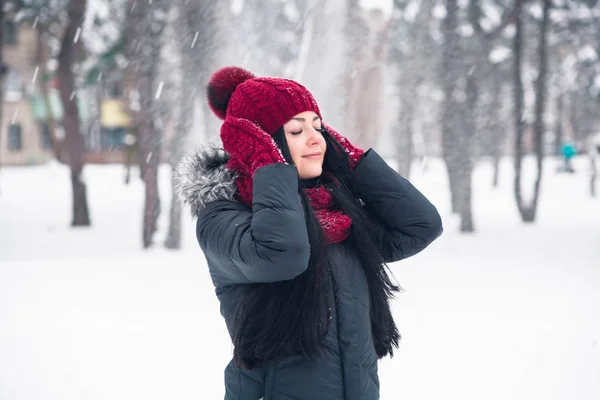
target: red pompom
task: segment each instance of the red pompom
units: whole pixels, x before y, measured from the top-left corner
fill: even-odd
[[[256,77],[251,72],[239,67],[224,67],[213,74],[207,86],[207,99],[210,107],[217,117],[221,119],[225,119],[227,109],[230,98],[237,86],[246,81]]]

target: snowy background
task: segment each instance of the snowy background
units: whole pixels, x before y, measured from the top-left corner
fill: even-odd
[[[129,187],[122,184],[122,166],[87,166],[85,172],[94,227],[79,230],[68,227],[70,208],[69,169],[53,162],[41,167],[3,167],[0,178],[0,400],[45,400],[218,399],[223,397],[223,371],[232,351],[202,253],[195,242],[193,221],[185,214],[183,250],[172,252],[159,248],[141,251],[139,229],[142,222],[143,184],[136,180]],[[492,166],[481,162],[474,172],[474,210],[479,228],[475,235],[459,235],[456,218],[450,215],[446,173],[441,160],[432,159],[426,172],[415,163],[412,181],[437,205],[444,219],[445,233],[423,253],[390,266],[405,291],[393,302],[394,314],[403,336],[397,356],[380,362],[381,399],[425,399],[600,400],[600,200],[589,197],[586,159],[576,159],[579,174],[555,174],[555,159],[547,159],[538,222],[529,226],[520,222],[512,195],[512,161],[504,158],[499,188],[490,189]],[[160,171],[162,198],[169,198],[170,169],[164,165]],[[158,237],[165,236],[166,217],[160,220]]]

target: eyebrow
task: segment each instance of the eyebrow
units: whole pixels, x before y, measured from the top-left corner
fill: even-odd
[[[303,122],[305,121],[305,118],[301,117],[295,117],[291,119],[296,120]],[[321,118],[318,115],[313,118],[313,121],[319,120]]]

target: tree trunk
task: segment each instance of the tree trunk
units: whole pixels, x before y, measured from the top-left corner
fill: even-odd
[[[173,249],[179,249],[181,246],[181,230],[182,208],[181,201],[178,196],[177,192],[176,181],[172,176],[171,183],[171,205],[170,212],[168,233],[164,244],[166,248]],[[182,151],[176,151],[175,149],[180,141],[174,138],[172,142],[172,151],[181,155]],[[174,161],[174,157],[170,157],[170,162],[172,169],[173,169],[177,161]],[[179,133],[176,133],[177,136]],[[178,161],[180,158],[177,158]]]
[[[548,44],[547,46],[549,19],[550,9],[552,5],[552,0],[543,0],[543,15],[540,33],[538,53],[539,61],[538,76],[535,85],[536,96],[535,113],[535,120],[533,128],[535,136],[534,144],[537,163],[537,174],[534,189],[534,198],[531,206],[533,218],[531,222],[535,221],[539,199],[541,183],[543,171],[545,124],[544,119],[544,114],[546,106],[547,86],[548,60]]]
[[[133,165],[137,162],[139,165],[138,148],[138,134],[137,127],[133,124],[131,124],[126,131],[124,147],[125,160],[124,161],[124,168],[125,172],[124,177],[124,184],[128,186],[131,181],[131,174]],[[128,107],[127,109],[130,116],[133,115]]]
[[[477,73],[473,72],[467,76],[466,91],[467,98],[466,109],[463,105],[463,119],[465,128],[460,134],[461,149],[464,154],[459,158],[460,164],[459,169],[460,177],[457,196],[459,197],[459,203],[461,219],[460,231],[466,233],[475,232],[472,211],[472,176],[473,168],[472,153],[471,149],[474,141],[476,128],[476,114],[478,99],[478,92],[476,74]]]
[[[304,71],[305,67],[309,61],[311,46],[313,39],[314,26],[316,18],[316,15],[318,0],[308,0],[306,7],[306,17],[303,23],[300,48],[297,59],[295,72],[293,76],[293,79],[298,82],[304,82]]]
[[[128,5],[129,12],[127,25],[124,29],[124,36],[126,41],[125,50],[126,57],[129,61],[124,70],[122,82],[123,87],[124,109],[127,112],[130,122],[125,138],[124,149],[125,154],[124,167],[124,182],[127,186],[131,181],[132,168],[135,164],[139,167],[138,171],[140,180],[144,178],[141,169],[139,137],[139,128],[138,124],[139,98],[137,95],[137,84],[136,79],[138,62],[136,62],[137,52],[135,32],[135,28],[139,20],[140,15],[133,12],[137,3],[136,0],[128,0]],[[138,17],[138,20],[133,19]]]
[[[497,188],[499,183],[500,167],[500,160],[502,153],[502,144],[504,143],[505,133],[501,121],[500,110],[502,106],[502,87],[504,83],[502,80],[500,73],[496,68],[491,71],[492,87],[492,98],[490,110],[491,128],[491,153],[493,161],[493,172],[492,187]]]
[[[345,135],[352,141],[354,141],[360,146],[356,140],[359,135],[355,117],[358,106],[359,92],[359,85],[358,85],[360,73],[359,66],[360,49],[366,47],[367,29],[366,25],[360,17],[360,7],[357,0],[347,0],[346,16],[344,26],[344,38],[346,45],[346,49],[344,71],[343,75],[344,101],[343,115]]]
[[[191,2],[187,0],[180,0],[181,7],[184,11],[183,21],[189,41],[181,48],[187,54],[189,62],[193,65],[190,75],[192,84],[191,96],[188,104],[190,121],[188,130],[181,134],[188,135],[193,128],[197,109],[202,109],[202,123],[200,129],[203,129],[202,135],[205,142],[220,142],[220,131],[221,121],[214,115],[205,98],[205,88],[212,73],[218,62],[218,44],[223,42],[223,38],[220,34],[220,26],[218,22],[222,4],[217,2],[206,1],[200,2]]]
[[[460,179],[458,175],[458,164],[452,155],[447,157],[444,157],[447,169],[448,176],[449,182],[449,186],[451,201],[451,212],[454,214],[459,214],[460,209],[459,204],[459,200],[457,195],[458,191],[458,183]],[[441,139],[451,141],[448,139],[450,135],[445,135],[446,139],[443,138]],[[444,147],[451,147],[451,145],[446,144],[442,143]]]
[[[64,109],[63,124],[66,136],[66,142],[68,157],[68,161],[71,171],[71,179],[73,194],[73,213],[72,226],[90,226],[90,221],[85,184],[82,178],[85,151],[84,138],[80,131],[80,121],[78,113],[73,68],[74,68],[75,54],[80,48],[79,42],[75,39],[82,24],[86,6],[86,0],[71,0],[68,7],[69,22],[63,37],[58,58],[58,73],[60,85],[60,95]]]
[[[348,4],[346,28],[347,58],[346,68],[344,79],[346,92],[345,96],[346,102],[344,109],[344,128],[348,137],[361,148],[369,148],[374,146],[382,130],[381,121],[381,103],[383,95],[383,66],[387,51],[387,40],[389,21],[381,14],[372,13],[362,8],[357,0],[350,0]]]
[[[142,178],[145,184],[145,202],[143,216],[142,239],[144,249],[153,246],[153,238],[157,228],[157,222],[161,207],[160,202],[158,184],[158,173],[162,150],[162,133],[156,125],[156,116],[155,97],[158,86],[158,65],[160,61],[162,42],[161,36],[166,22],[166,2],[158,0],[153,2],[137,1],[132,2],[130,23],[134,24],[133,31],[133,39],[130,43],[134,48],[133,53],[135,65],[137,90],[139,94],[140,110],[136,115],[139,132],[140,159]]]
[[[192,130],[195,118],[196,104],[196,99],[204,94],[205,80],[208,77],[214,51],[215,31],[217,27],[215,22],[217,12],[216,3],[212,2],[197,3],[181,0],[177,3],[179,9],[178,24],[175,28],[175,33],[180,39],[181,78],[177,99],[179,112],[175,120],[175,131],[169,144],[170,152],[168,156],[170,167],[174,168],[184,155],[186,139]],[[175,180],[171,179],[172,193],[168,233],[164,244],[166,248],[175,249],[181,248],[181,220],[182,206],[175,185]],[[202,102],[204,121],[204,136],[207,141],[218,139],[219,126],[215,126],[215,119],[204,98]]]
[[[472,165],[470,161],[464,163],[459,170],[460,182],[458,187],[459,205],[460,209],[459,210],[461,218],[460,232],[465,233],[471,233],[475,231],[472,210]]]
[[[398,165],[398,173],[409,178],[412,161],[415,156],[414,122],[416,121],[416,110],[422,107],[419,92],[421,85],[432,78],[433,55],[430,49],[434,48],[429,30],[433,16],[433,2],[422,2],[414,21],[410,23],[403,18],[404,9],[407,5],[403,2],[395,1],[389,28],[398,43],[391,43],[392,49],[390,60],[398,70],[400,76],[395,82],[400,103],[398,118],[398,127],[393,132],[396,144],[395,154]],[[422,123],[419,132],[427,143],[426,130]],[[425,152],[424,156],[428,156],[425,148]],[[411,66],[410,70],[407,66]]]
[[[397,170],[399,174],[409,179],[414,150],[413,129],[412,130],[414,111],[413,102],[409,100],[405,94],[401,94],[401,107],[399,115],[398,129],[395,135],[396,143],[396,157],[398,166]],[[411,91],[412,94],[416,93]]]
[[[5,15],[4,8],[5,2],[4,0],[0,0],[0,123],[3,117],[2,113],[4,104],[4,80],[6,69],[4,65],[3,51],[4,45],[4,31]],[[0,131],[0,155],[1,158],[3,144],[2,141],[2,134]],[[2,166],[2,161],[0,157],[0,167]]]
[[[590,153],[591,174],[590,177],[590,193],[592,197],[596,197],[596,187],[597,171],[599,166],[597,164],[597,159],[600,159],[600,149],[596,149],[592,146],[590,149],[590,152],[595,151],[599,152],[597,157],[594,153]]]
[[[543,141],[545,126],[543,119],[546,97],[546,78],[548,66],[547,47],[547,35],[549,20],[549,13],[551,5],[551,0],[543,0],[543,12],[538,51],[539,62],[538,75],[535,85],[535,119],[533,128],[534,134],[534,147],[537,163],[537,174],[534,186],[533,200],[528,204],[524,202],[521,190],[521,170],[523,126],[522,120],[523,104],[523,92],[521,72],[521,49],[523,37],[522,14],[520,9],[518,14],[516,31],[514,41],[515,63],[515,100],[516,108],[515,117],[517,121],[517,135],[515,161],[515,195],[519,211],[523,222],[535,222],[543,169]]]
[[[465,148],[461,148],[460,138],[461,122],[461,109],[456,95],[459,90],[458,83],[461,77],[462,64],[459,58],[462,53],[458,31],[458,7],[457,0],[446,0],[447,15],[443,22],[443,29],[445,40],[442,57],[443,69],[443,78],[444,99],[442,115],[442,140],[443,154],[448,174],[453,214],[461,212],[459,192],[461,178],[460,171],[461,162],[459,158],[464,157]]]
[[[499,184],[500,166],[500,158],[498,155],[494,155],[493,160],[493,175],[492,186],[493,188],[497,188]]]
[[[564,132],[563,128],[564,116],[564,96],[561,92],[557,99],[556,125],[555,148],[555,152],[554,156],[560,156],[562,147]]]
[[[503,75],[499,66],[490,62],[489,56],[496,40],[502,33],[508,24],[513,21],[516,10],[513,6],[504,10],[500,23],[492,30],[484,30],[481,24],[483,15],[482,4],[481,0],[469,0],[468,11],[468,18],[475,33],[474,38],[465,39],[472,44],[473,55],[472,72],[467,81],[467,93],[468,107],[465,116],[468,128],[466,131],[470,134],[473,141],[483,145],[483,154],[492,156],[494,169],[492,180],[492,187],[497,187],[499,179],[500,158],[503,152],[502,145],[504,144],[505,132],[500,111],[502,107],[502,99]],[[477,111],[485,108],[485,115],[489,115],[486,125],[479,131],[476,123],[478,119]],[[487,89],[492,101],[477,105],[484,102],[485,98],[480,98],[478,88]],[[484,84],[489,82],[491,88]],[[519,5],[521,0],[516,0]]]
[[[142,178],[145,185],[145,200],[143,218],[142,239],[144,248],[150,248],[153,244],[153,237],[157,229],[157,222],[160,211],[160,201],[158,185],[158,171],[160,163],[161,151],[161,142],[160,133],[156,127],[153,118],[154,116],[151,110],[144,106],[152,102],[153,90],[153,79],[149,76],[141,76],[139,80],[140,96],[142,104],[142,108],[139,113],[140,119],[140,142],[141,162],[143,166]],[[150,70],[155,68],[153,66],[149,66]]]
[[[569,113],[569,121],[571,128],[571,138],[575,138],[579,137],[580,125],[580,120],[579,122],[580,115],[579,108],[581,108],[579,91],[574,89],[571,93]]]
[[[180,38],[181,79],[178,91],[179,112],[176,119],[174,132],[169,144],[170,151],[168,158],[170,166],[173,170],[184,154],[185,139],[192,128],[195,113],[194,102],[195,94],[193,88],[197,85],[191,85],[199,75],[191,53],[193,49],[191,45],[196,38],[196,13],[198,5],[180,1],[179,6],[178,24],[175,28],[176,35]],[[182,205],[177,193],[176,182],[172,175],[171,184],[171,204],[168,233],[164,244],[166,248],[178,250],[181,246],[181,215]]]
[[[171,202],[168,231],[166,239],[164,244],[166,248],[173,249],[179,249],[181,246],[181,215],[182,205],[177,192],[176,181],[172,174],[171,183]],[[169,164],[173,170],[184,154],[184,140],[191,128],[191,119],[188,119],[190,112],[182,112],[170,142]],[[183,84],[181,90],[180,98],[183,103],[187,100],[188,108],[190,108],[192,97],[190,86]],[[182,77],[183,82],[189,82],[185,80],[186,74],[184,73]]]
[[[514,110],[513,115],[515,119],[515,131],[514,166],[515,170],[514,181],[514,188],[515,198],[519,211],[522,216],[523,202],[521,188],[522,162],[523,154],[523,145],[525,125],[523,120],[524,108],[524,90],[522,78],[523,36],[523,27],[522,4],[521,0],[517,0],[517,9],[515,25],[515,34],[513,40],[514,67],[513,72]]]

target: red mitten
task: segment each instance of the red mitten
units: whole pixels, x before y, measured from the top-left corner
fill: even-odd
[[[348,155],[350,160],[350,165],[352,170],[357,166],[361,159],[364,154],[364,150],[360,148],[356,147],[345,137],[336,131],[327,124],[323,123],[323,126],[332,138],[336,140],[342,147]]]
[[[225,151],[230,154],[237,169],[242,173],[252,177],[257,170],[263,166],[275,163],[285,163],[282,153],[276,145],[272,137],[265,132],[256,124],[246,119],[228,116],[222,125],[220,134]]]

